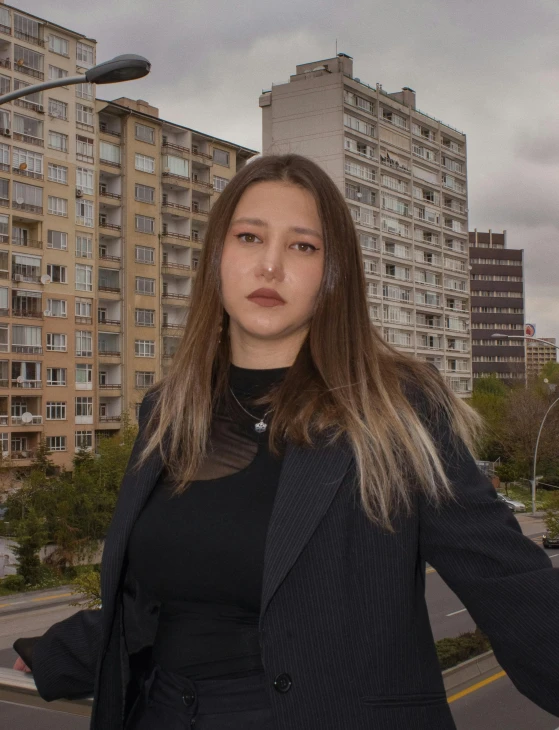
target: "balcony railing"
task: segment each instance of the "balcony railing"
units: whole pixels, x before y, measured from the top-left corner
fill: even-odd
[[[111,319],[98,319],[98,323],[102,325],[107,325],[120,326],[121,322],[121,320]]]
[[[103,188],[99,187],[99,192],[100,196],[109,198],[117,200],[121,200],[121,194],[113,193],[108,191]]]
[[[12,310],[12,316],[17,317],[39,318],[42,319],[43,317],[43,311],[32,311],[13,307]]]
[[[175,151],[186,154],[190,154],[190,148],[185,147],[174,143],[164,142],[162,144],[162,150],[167,149],[171,151]]]
[[[189,241],[191,240],[190,235],[176,232],[171,232],[163,230],[162,237],[175,238],[181,240]]]
[[[34,389],[42,387],[42,380],[25,380],[19,381],[16,379],[11,379],[11,387],[29,389]]]
[[[44,140],[31,135],[15,132],[13,134],[13,139],[37,146],[44,147]]]
[[[38,425],[42,425],[43,421],[42,415],[33,415],[31,421],[24,421],[22,416],[11,416],[11,424],[14,425],[31,425],[29,426]]]
[[[116,357],[120,357],[121,353],[120,350],[115,350],[105,349],[104,347],[100,346],[99,345],[98,352],[99,356]]]
[[[120,262],[121,260],[121,256],[118,256],[106,254],[99,254],[99,259],[111,261]]]
[[[43,214],[43,206],[37,206],[27,203],[17,203],[16,201],[12,201],[12,208],[17,210],[21,210],[41,215]]]
[[[26,169],[21,169],[18,167],[12,167],[12,173],[15,174],[39,180],[43,180],[45,176],[41,173]]]
[[[12,344],[12,352],[15,353],[40,354],[42,354],[43,350],[42,346],[30,345]]]
[[[99,162],[105,165],[107,165],[115,167],[121,167],[121,162],[118,162],[101,158],[100,157]]]
[[[118,293],[122,290],[121,289],[120,285],[116,286],[112,286],[105,284],[99,283],[98,286],[98,290],[101,291],[115,292]]]
[[[191,270],[191,266],[190,265],[172,262],[167,261],[163,261],[162,263],[162,267],[165,268],[172,268],[182,270]]]
[[[181,294],[175,293],[163,292],[162,297],[164,299],[188,300],[190,299],[190,295],[188,294]]]
[[[40,80],[44,80],[44,72],[38,70],[24,65],[15,64],[15,70],[23,74],[25,74]]]
[[[102,389],[118,389],[122,388],[121,383],[105,383],[103,384],[99,384],[99,388]]]
[[[118,422],[122,421],[121,420],[121,415],[106,415],[102,416],[100,415],[98,419],[100,423]]]
[[[176,203],[163,201],[162,204],[162,208],[165,209],[177,210],[185,212],[190,212],[191,208],[188,206]]]
[[[37,36],[31,35],[20,30],[14,28],[14,37],[25,41],[28,43],[36,45],[40,47],[45,47],[45,41],[41,38]]]
[[[99,225],[100,227],[110,229],[110,230],[121,231],[121,225],[107,222],[107,221],[100,217],[99,221]]]
[[[190,181],[190,177],[180,175],[175,173],[167,172],[163,172],[162,177],[164,183],[168,178],[168,180],[182,182],[187,183]]]

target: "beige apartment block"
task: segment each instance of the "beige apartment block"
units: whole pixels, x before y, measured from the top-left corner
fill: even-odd
[[[557,362],[556,338],[546,337],[541,339],[549,343],[549,346],[542,342],[538,342],[527,340],[526,355],[527,377],[537,377],[541,372],[544,365],[550,362]]]
[[[408,87],[397,93],[386,93],[379,83],[373,88],[353,76],[353,59],[344,53],[332,58],[299,65],[288,82],[274,85],[260,96],[263,124],[263,154],[296,152],[316,160],[331,176],[345,196],[356,226],[362,249],[371,321],[381,330],[385,338],[399,348],[435,365],[445,376],[452,389],[463,397],[471,393],[472,381],[468,261],[468,217],[465,134],[416,109],[416,93]]]
[[[77,447],[94,448],[98,437],[120,430],[124,412],[134,415],[147,387],[162,375],[179,340],[189,304],[190,291],[211,205],[233,175],[255,152],[158,118],[158,110],[145,102],[120,99],[113,103],[96,101],[94,89],[87,83],[31,94],[0,107],[0,451],[7,464],[28,466],[35,450],[44,437],[56,464],[70,467]],[[94,40],[0,2],[0,94],[44,80],[80,74],[96,63]]]
[[[144,101],[122,98],[111,102],[96,100],[99,125],[99,222],[97,302],[99,403],[100,417],[113,418],[118,429],[121,409],[138,409],[145,390],[164,375],[181,338],[189,311],[192,286],[206,233],[209,211],[230,179],[257,152],[160,118],[158,110]]]

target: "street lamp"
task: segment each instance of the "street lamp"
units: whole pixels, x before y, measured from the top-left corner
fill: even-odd
[[[504,333],[493,333],[490,338],[496,338],[503,339],[501,338],[521,339],[529,341],[536,341],[541,342],[551,347],[553,347],[557,350],[559,350],[559,346],[551,343],[543,339],[530,336],[514,335],[508,335]],[[0,99],[1,102],[1,96]]]
[[[150,72],[151,66],[150,62],[142,56],[131,54],[123,54],[94,66],[86,71],[83,75],[61,78],[47,81],[15,90],[0,97],[0,105],[4,104],[15,99],[52,88],[73,85],[82,83],[103,84],[122,82],[142,78]]]

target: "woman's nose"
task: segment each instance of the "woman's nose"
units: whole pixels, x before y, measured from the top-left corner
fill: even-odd
[[[258,274],[268,281],[275,280],[282,281],[284,276],[284,266],[282,252],[272,247],[266,247],[266,249],[262,251],[262,256],[259,262],[258,269]]]

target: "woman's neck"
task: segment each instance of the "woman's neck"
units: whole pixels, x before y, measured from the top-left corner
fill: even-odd
[[[241,342],[237,338],[231,337],[231,363],[236,366],[242,368],[263,370],[267,369],[286,368],[291,366],[296,359],[300,346],[299,342],[291,346],[286,347],[286,343],[282,342]]]

